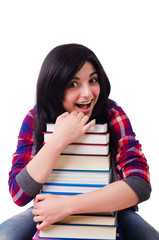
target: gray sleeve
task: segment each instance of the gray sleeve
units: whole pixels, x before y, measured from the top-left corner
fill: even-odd
[[[26,167],[16,176],[16,180],[18,184],[26,194],[33,197],[37,195],[41,189],[43,185],[43,184],[36,182],[29,174],[26,168]]]
[[[127,177],[127,178],[122,181],[124,181],[129,185],[136,194],[139,200],[138,203],[140,203],[148,199],[149,199],[151,191],[150,185],[143,179],[141,177],[135,176],[131,176]]]

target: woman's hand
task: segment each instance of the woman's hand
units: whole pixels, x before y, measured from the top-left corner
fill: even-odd
[[[66,112],[58,117],[55,124],[55,129],[53,133],[51,135],[46,143],[34,157],[27,165],[27,170],[30,176],[36,181],[40,183],[45,183],[45,182],[49,175],[51,171],[54,167],[62,151],[66,146],[82,136],[89,128],[95,124],[95,120],[90,121],[92,122],[87,123],[89,117],[80,112],[79,114],[77,111],[74,111],[70,114]]]
[[[69,144],[73,142],[85,134],[86,131],[95,124],[95,120],[90,121],[92,122],[87,123],[87,122],[89,118],[87,115],[85,115],[81,112],[74,111],[69,114],[70,113],[66,112],[64,113],[57,118],[55,125],[54,133],[53,134],[58,140],[63,142],[64,147]]]
[[[58,195],[46,194],[38,194],[36,197],[34,204],[34,208],[32,212],[35,216],[33,219],[36,223],[37,221],[37,229],[41,230],[42,229],[47,226],[58,221],[59,221],[70,214],[68,206],[65,205],[67,205],[64,197],[56,196]]]

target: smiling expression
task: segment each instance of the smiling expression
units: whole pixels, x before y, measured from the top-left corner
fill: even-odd
[[[67,112],[68,110],[69,114],[70,112],[75,111],[82,112],[89,117],[91,116],[94,107],[98,99],[100,91],[100,86],[98,80],[98,75],[95,68],[94,67],[91,63],[87,62],[83,65],[83,66],[76,74],[71,81],[68,82],[64,95],[63,106]]]

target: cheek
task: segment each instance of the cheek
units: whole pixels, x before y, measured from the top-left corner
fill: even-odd
[[[66,110],[68,107],[71,107],[71,104],[72,106],[75,100],[75,95],[67,91],[65,95],[64,94],[63,106]]]
[[[67,103],[71,103],[72,102],[74,98],[73,94],[72,94],[69,92],[67,92],[64,97],[64,102]]]

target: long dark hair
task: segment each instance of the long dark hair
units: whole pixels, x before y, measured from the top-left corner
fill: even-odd
[[[42,147],[43,141],[43,137],[42,132],[45,131],[45,126],[46,122],[55,122],[57,117],[65,111],[62,104],[64,96],[64,92],[67,84],[75,75],[79,71],[86,61],[90,62],[95,68],[98,74],[99,78],[100,90],[100,94],[97,102],[93,110],[91,118],[96,118],[96,122],[102,122],[106,120],[107,116],[107,104],[108,98],[110,91],[110,83],[108,78],[101,64],[95,54],[88,48],[82,45],[76,44],[67,44],[63,45],[60,45],[50,51],[46,57],[41,67],[37,83],[36,96],[36,105],[35,109],[36,113],[35,130],[35,142],[38,151]]]

